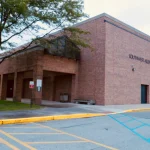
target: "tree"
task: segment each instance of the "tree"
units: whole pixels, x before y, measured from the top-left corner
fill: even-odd
[[[90,34],[89,33],[80,29],[73,27],[69,27],[71,26],[75,23],[77,22],[84,17],[86,17],[86,15],[83,11],[83,0],[0,0],[0,50],[8,49],[14,47],[15,47],[15,43],[10,40],[15,37],[19,38],[20,36],[22,39],[22,33],[33,31],[35,35],[35,37],[27,46],[22,49],[24,49],[32,44],[33,42],[38,41],[38,42],[43,40],[49,34],[50,35],[53,30],[56,29],[64,29],[64,33],[71,38],[78,45],[84,47],[90,47],[90,46],[86,40],[82,38],[80,38],[80,35],[86,34]],[[41,23],[45,25],[52,30],[47,33],[41,37],[40,36],[36,34],[40,29],[45,29],[40,25]]]

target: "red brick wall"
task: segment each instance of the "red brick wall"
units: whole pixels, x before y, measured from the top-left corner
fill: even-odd
[[[150,59],[150,54],[149,50],[150,46],[150,42],[149,42],[138,37],[128,32],[106,22],[106,61],[105,65],[106,69],[105,76],[105,104],[137,104],[141,103],[141,84],[143,84],[150,85],[150,64],[146,64],[146,63],[135,60],[129,59],[129,54],[131,54],[148,59]],[[114,22],[120,27],[122,27],[127,30],[137,34],[141,36],[141,35],[125,26],[119,23]],[[132,64],[135,68],[135,70],[133,73],[132,68]],[[142,37],[146,37],[143,34]],[[113,20],[108,19],[111,21]]]
[[[32,70],[36,68],[54,72],[66,73],[71,74],[67,77],[63,76],[56,77],[56,86],[55,99],[58,100],[61,92],[67,92],[71,94],[71,90],[72,90],[74,98],[85,99],[95,99],[97,104],[131,104],[140,103],[141,91],[141,84],[145,84],[150,85],[150,77],[149,79],[150,71],[150,65],[146,64],[146,63],[130,59],[129,58],[129,54],[131,54],[148,59],[150,59],[150,52],[149,54],[150,43],[142,38],[150,39],[149,37],[137,32],[114,19],[113,20],[109,17],[100,17],[78,25],[78,26],[91,33],[88,37],[94,49],[93,51],[87,48],[81,50],[81,60],[78,62],[74,60],[70,59],[47,55],[44,55],[43,51],[36,51],[32,52],[22,55],[22,54],[17,57],[8,59],[3,62],[0,66],[0,74],[12,73],[16,71],[18,72],[23,71]],[[44,90],[43,94],[43,98],[46,99],[53,96],[47,94],[51,87],[48,87],[49,79],[45,79],[44,84],[44,89],[50,88],[48,90]],[[135,72],[132,71],[132,64],[135,68]],[[141,39],[133,34],[135,34],[142,37]],[[71,80],[75,86],[71,86]],[[71,75],[74,75],[72,80]],[[109,21],[113,24],[107,22]]]
[[[43,80],[43,90],[42,94],[43,100],[52,100],[53,90],[52,88],[51,77],[44,77]]]
[[[0,74],[12,73],[16,71],[22,72],[21,71],[33,70],[33,69],[37,62],[37,56],[40,55],[39,51],[33,51],[35,52],[30,52],[22,54],[20,54],[16,57],[14,57],[7,59],[3,62],[2,63],[1,65],[0,63]]]
[[[22,80],[28,78],[34,78],[35,82],[39,77],[39,73],[37,72],[41,72],[40,76],[41,80],[43,78],[43,74],[42,72],[45,70],[53,72],[58,72],[62,73],[75,74],[77,69],[78,64],[76,60],[75,60],[64,58],[54,56],[46,55],[43,51],[35,50],[36,51],[26,52],[23,54],[18,54],[17,56],[7,59],[1,64],[0,65],[0,74],[8,74],[17,72],[18,75],[21,71],[23,73],[21,79]],[[24,81],[24,83],[17,79],[16,81],[19,81],[20,86],[21,90],[17,89],[17,91],[14,91],[14,96],[19,102],[21,99],[21,94],[23,97],[24,98],[31,98],[31,92],[29,88],[29,81]],[[53,100],[53,94],[51,93],[48,97],[49,89],[45,89],[43,95],[43,97],[44,99]],[[40,104],[39,100],[43,99],[42,98],[41,93],[43,92],[37,92],[37,90],[35,90],[35,100],[38,96],[38,103]],[[5,87],[3,83],[4,92],[0,91],[2,92],[0,93],[6,93],[5,91],[7,87],[7,83],[5,83],[6,85]],[[0,94],[0,95],[4,100],[7,94]],[[45,81],[44,86],[48,86]],[[22,90],[24,91],[22,95]],[[18,93],[19,91],[20,93],[20,94]],[[34,71],[34,76],[33,74]],[[15,96],[17,95],[18,97]]]
[[[21,88],[23,88],[21,92],[22,92],[22,97],[25,98],[30,99],[32,96],[32,92],[30,88],[29,87],[29,82],[32,81],[33,81],[33,71],[25,71],[27,72],[23,72],[22,76],[23,74],[23,87]]]
[[[31,99],[32,95],[32,91],[29,87],[29,82],[34,79],[30,78],[29,79],[25,79],[23,80],[23,84],[22,97],[23,98]]]
[[[62,75],[60,76],[56,76],[55,79],[55,100],[58,101],[60,100],[60,94],[63,93],[68,93],[69,95],[69,102],[71,99],[71,86],[72,76],[70,75]]]
[[[2,74],[2,77],[1,86],[2,84],[1,89],[1,99],[4,100],[6,99],[7,87],[7,83],[8,75],[4,74],[3,76]]]
[[[76,73],[76,69],[78,64],[76,60],[69,59],[61,57],[53,56],[49,55],[45,55],[41,58],[43,59],[39,59],[40,62],[38,63],[42,63],[43,67],[43,70],[45,70],[57,72],[67,73],[74,74]]]
[[[0,100],[1,98],[1,94],[2,82],[2,75],[0,75]]]
[[[44,52],[40,50],[41,51],[36,50],[27,53],[27,52],[23,54],[19,54],[17,57],[13,57],[5,60],[1,65],[0,63],[0,74],[12,73],[16,71],[20,72],[23,71],[33,70],[37,64],[43,67],[43,70],[45,70],[59,72],[74,74],[76,71],[77,66],[77,62],[74,60],[60,57],[47,55],[45,54],[44,56]]]
[[[92,99],[96,100],[96,103],[99,104],[104,104],[104,89],[105,83],[104,85],[105,77],[105,27],[104,18],[99,18],[83,24],[78,26],[85,30],[90,32],[89,38],[92,46],[93,46],[94,50],[92,51],[89,49],[83,49],[81,52],[81,60],[79,63],[79,71],[78,90],[78,94],[76,97],[76,98],[85,99]]]

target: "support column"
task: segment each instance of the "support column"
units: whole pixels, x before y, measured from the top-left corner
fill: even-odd
[[[79,62],[77,62],[76,71],[77,72],[73,75],[72,76],[72,83],[71,96],[71,102],[73,102],[75,98],[76,100],[78,97],[78,85],[79,71]]]
[[[35,86],[32,93],[33,103],[40,105],[42,101],[42,87],[39,92],[37,86],[36,88],[37,80],[37,79],[41,79],[43,83],[43,68],[42,67],[38,65],[33,71],[33,78]]]
[[[18,72],[20,73],[15,72],[14,79],[14,88],[13,97],[13,101],[16,101],[21,102],[22,96],[23,81],[23,72]]]
[[[0,101],[1,99],[1,95],[2,91],[1,93],[2,87],[2,75],[0,75]]]
[[[7,97],[6,93],[7,95],[7,81],[8,75],[6,74],[2,74],[1,77],[1,95],[0,93],[1,97],[1,100],[6,100],[6,95]]]
[[[71,96],[71,102],[73,102],[73,100],[78,98],[77,92],[78,88],[78,74],[74,75],[72,75],[72,83]]]
[[[16,101],[16,93],[17,81],[17,72],[15,72],[14,75],[14,82],[13,95],[13,101]]]
[[[51,95],[52,93],[51,100],[54,101],[55,101],[55,76],[52,76],[51,79],[51,84],[52,88],[51,91],[52,89]]]

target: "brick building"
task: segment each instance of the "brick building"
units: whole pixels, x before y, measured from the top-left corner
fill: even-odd
[[[87,49],[81,49],[80,55],[75,53],[70,57],[64,54],[62,58],[58,55],[53,56],[50,52],[46,52],[41,47],[35,46],[24,52],[22,52],[7,59],[0,64],[0,99],[4,99],[11,97],[20,102],[22,98],[31,98],[31,89],[29,89],[29,81],[35,81],[35,86],[38,78],[42,80],[42,89],[38,90],[36,85],[33,90],[33,97],[36,104],[41,104],[41,100],[59,101],[61,93],[67,93],[69,96],[69,101],[76,99],[94,99],[98,105],[125,104],[132,104],[149,103],[150,67],[150,36],[149,36],[126,24],[106,14],[102,14],[78,24],[76,26],[88,31],[92,34],[89,35],[91,42],[95,49],[94,51]]]

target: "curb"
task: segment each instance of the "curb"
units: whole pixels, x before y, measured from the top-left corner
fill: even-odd
[[[96,117],[100,116],[104,116],[107,114],[93,113],[95,114],[91,113],[86,113],[88,114],[72,114],[66,115],[50,116],[36,117],[24,118],[10,119],[6,119],[0,120],[0,125],[13,124],[29,123],[38,122],[49,121],[54,120],[58,120],[73,119],[85,118]]]
[[[123,111],[124,113],[133,112],[137,112],[150,111],[150,108],[142,108],[138,109],[131,109]]]

